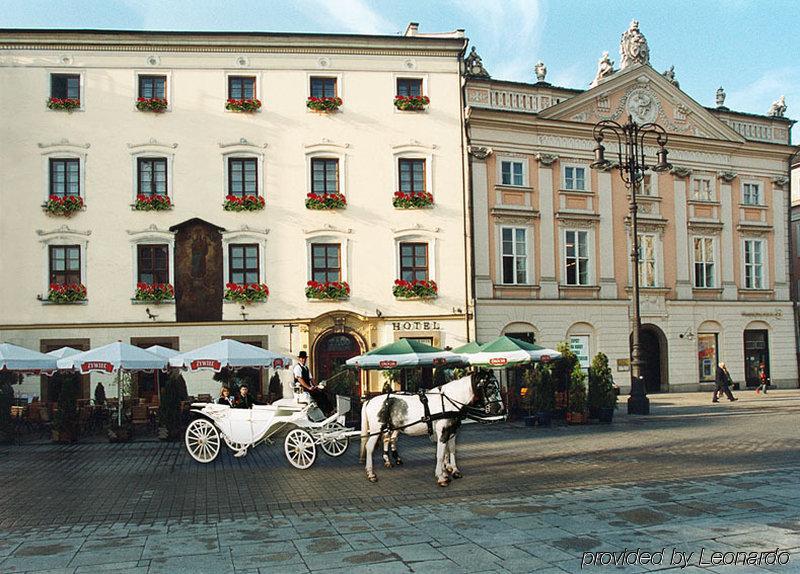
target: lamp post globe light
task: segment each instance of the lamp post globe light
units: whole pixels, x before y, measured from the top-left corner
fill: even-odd
[[[643,363],[640,350],[640,334],[641,328],[639,278],[639,245],[637,215],[637,195],[643,182],[646,171],[665,172],[673,167],[667,160],[667,134],[663,127],[655,123],[636,124],[631,117],[623,126],[612,120],[599,121],[594,127],[593,136],[597,144],[594,150],[595,160],[589,165],[593,169],[607,170],[618,166],[620,176],[628,190],[631,233],[631,249],[630,256],[633,272],[632,283],[633,326],[631,341],[631,358],[630,362],[631,388],[627,405],[629,414],[649,414],[649,400],[646,394],[646,387],[642,375]],[[615,135],[618,146],[618,165],[614,166],[605,156],[604,139],[608,133]],[[655,157],[655,164],[648,166],[645,154],[645,139],[649,136],[653,136],[658,147]]]

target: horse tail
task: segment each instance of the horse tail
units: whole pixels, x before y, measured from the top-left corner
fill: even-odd
[[[370,433],[367,412],[367,408],[369,401],[363,403],[361,411],[361,418],[360,463],[365,465],[366,461],[366,446]]]

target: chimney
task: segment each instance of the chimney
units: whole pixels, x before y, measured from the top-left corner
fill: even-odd
[[[408,37],[415,36],[417,35],[418,31],[419,24],[415,22],[410,22],[407,27],[404,33],[404,36]]]

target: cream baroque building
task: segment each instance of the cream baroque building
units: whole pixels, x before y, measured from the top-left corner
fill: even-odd
[[[631,268],[627,192],[617,170],[592,171],[593,125],[600,120],[658,122],[668,131],[670,172],[648,174],[638,194],[644,370],[648,392],[712,388],[715,362],[725,361],[735,382],[754,386],[760,361],[765,363],[773,384],[783,387],[797,387],[793,314],[789,291],[789,161],[794,151],[782,99],[764,116],[734,112],[724,106],[725,92],[719,89],[716,108],[705,108],[679,89],[673,70],[660,74],[649,65],[649,49],[635,23],[621,42],[622,69],[615,70],[606,52],[598,65],[598,76],[587,91],[560,88],[545,82],[546,67],[540,62],[536,67],[537,83],[526,84],[491,79],[474,54],[467,58],[466,105],[471,177],[470,219],[473,223],[477,341],[487,340],[501,333],[513,333],[551,346],[568,339],[585,364],[600,350],[609,356],[616,380],[625,391],[629,386],[629,353]],[[617,142],[611,136],[605,140],[607,159],[617,159]],[[656,146],[651,139],[646,146],[652,165]]]
[[[3,144],[0,163],[4,175],[0,221],[0,340],[46,351],[63,345],[84,348],[121,340],[141,345],[159,344],[186,350],[229,337],[288,353],[307,349],[318,378],[329,376],[346,358],[402,337],[418,337],[440,346],[456,346],[467,341],[467,245],[464,238],[465,183],[461,65],[466,41],[462,32],[424,36],[412,23],[404,36],[38,31],[0,31],[0,92],[7,105],[0,126]],[[404,300],[393,296],[394,280],[402,277],[435,280],[439,290],[436,299]],[[243,305],[223,300],[228,282],[268,284],[268,301]],[[317,301],[306,298],[307,281],[347,281],[352,292],[344,301]],[[85,302],[57,305],[48,300],[50,284],[81,283],[88,289]],[[158,304],[133,300],[138,283],[173,284],[176,300]],[[427,209],[396,209],[392,197],[397,190],[430,192],[435,203]],[[43,207],[50,196],[80,196],[85,206],[69,218],[48,213]],[[310,210],[304,203],[309,192],[344,194],[346,209]],[[222,204],[229,195],[259,195],[266,205],[259,211],[225,211]],[[161,212],[136,210],[137,195],[167,195],[172,208]],[[431,101],[424,111],[400,111],[393,103],[397,95],[427,95]],[[308,96],[341,97],[344,105],[330,114],[307,109]],[[227,99],[259,99],[263,105],[253,114],[226,110]],[[218,386],[206,374],[189,380],[190,393],[216,392]],[[138,97],[167,100],[162,114],[137,109]],[[29,377],[18,392],[46,396],[46,383]],[[74,111],[48,109],[49,98],[69,98],[79,101]],[[144,381],[138,394],[155,392]]]

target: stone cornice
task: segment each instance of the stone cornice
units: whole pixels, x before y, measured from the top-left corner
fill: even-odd
[[[78,144],[70,142],[67,138],[62,138],[59,142],[43,143],[37,143],[37,145],[40,149],[59,148],[89,149],[91,145],[90,143]]]

